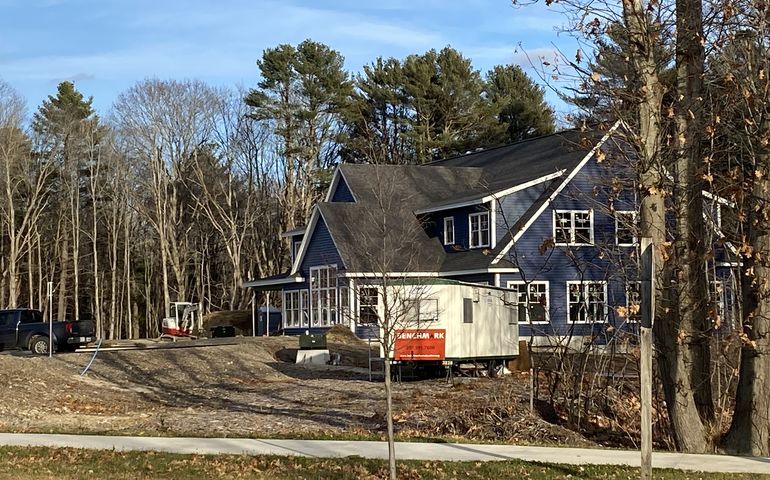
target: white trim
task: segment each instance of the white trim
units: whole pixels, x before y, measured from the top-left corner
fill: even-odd
[[[329,228],[328,223],[321,212],[319,207],[316,205],[313,210],[306,234],[303,237],[300,249],[301,255],[297,255],[292,266],[292,273],[297,273],[298,271],[307,249],[318,222],[318,217],[322,218],[326,227],[335,249],[344,267],[344,262],[341,251],[338,246],[330,229]]]
[[[462,275],[484,273],[519,273],[519,268],[488,268],[486,269],[464,270],[458,271],[436,272],[388,272],[384,275],[389,278],[412,277],[441,277]],[[379,278],[383,276],[383,273],[367,272],[345,272],[338,275],[343,278]]]
[[[308,287],[309,295],[308,299],[309,321],[309,326],[312,327],[324,328],[333,326],[340,323],[340,319],[338,298],[339,280],[338,282],[339,273],[337,263],[331,264],[317,265],[309,267],[309,276]],[[329,281],[334,283],[333,287],[329,286],[325,287],[316,286],[315,290],[319,295],[319,303],[316,309],[313,304],[313,295],[314,290],[312,280],[314,271],[330,270],[334,268],[335,274]],[[319,317],[317,323],[314,322],[314,313],[317,315],[322,308],[322,303],[320,303],[320,292],[334,289],[334,298],[335,304],[333,309],[327,305],[329,313],[327,320],[327,324],[322,324],[322,318]],[[332,310],[334,313],[334,319],[332,319]]]
[[[287,238],[300,235],[304,235],[304,234],[306,230],[306,226],[302,226],[304,227],[297,228],[280,233],[280,237],[283,238]]]
[[[567,309],[566,314],[567,324],[590,325],[606,321],[609,310],[608,309],[608,295],[607,286],[608,282],[603,280],[584,280],[580,281],[566,281],[566,293],[565,297]],[[591,285],[599,284],[603,285],[604,305],[602,319],[595,321],[574,321],[570,319],[570,291],[569,289],[570,285]]]
[[[558,171],[512,187],[507,188],[491,194],[469,200],[419,209],[414,211],[415,214],[423,214],[464,207],[486,203],[501,197],[517,192],[562,176],[566,172],[566,168]]]
[[[495,273],[494,276],[494,286],[499,287],[501,286],[501,278],[500,273]]]
[[[476,212],[468,214],[468,235],[469,233],[468,241],[469,249],[488,248],[490,247],[491,235],[491,218],[489,210],[487,210],[480,212]],[[478,223],[479,228],[478,233],[479,245],[473,245],[472,243],[473,233],[472,220],[475,216],[479,218]],[[483,216],[486,216],[487,222],[487,243],[481,243],[483,230],[481,228],[482,220]]]
[[[513,280],[507,282],[507,288],[511,289],[511,285],[525,285],[527,290],[525,295],[529,296],[529,285],[545,285],[545,292],[546,300],[545,311],[547,320],[542,321],[532,321],[520,320],[519,324],[530,325],[528,324],[539,325],[545,325],[550,324],[550,288],[549,281],[532,281],[528,282],[521,280]],[[519,305],[518,298],[516,304]]]
[[[639,241],[634,231],[633,239],[633,243],[630,244],[626,243],[619,243],[618,228],[619,223],[618,220],[618,215],[632,215],[634,224],[638,215],[637,211],[629,210],[619,210],[614,212],[613,216],[615,221],[615,242],[616,246],[625,247],[633,247],[637,246]]]
[[[300,276],[289,276],[285,278],[275,279],[254,280],[243,282],[241,286],[243,288],[251,288],[272,285],[282,285],[296,283],[300,283],[304,282],[304,278]]]
[[[618,128],[623,123],[620,120],[615,123],[596,145],[588,153],[558,187],[554,191],[548,198],[524,225],[521,230],[515,234],[509,242],[500,252],[491,263],[494,264],[498,263],[520,238],[550,205],[556,197],[577,174]]]
[[[443,245],[455,245],[455,216],[443,217]],[[447,220],[451,221],[452,228],[452,232],[451,241],[448,241],[447,234]]]
[[[496,245],[496,218],[497,206],[494,201],[490,201],[490,220],[489,218],[490,226],[490,249],[494,249]]]
[[[552,212],[552,237],[554,240],[556,246],[594,246],[594,214],[593,209],[572,210],[554,209]],[[574,214],[577,213],[589,213],[589,242],[575,242],[575,225]],[[560,213],[569,213],[571,225],[570,234],[570,242],[556,242],[556,215]]]
[[[292,273],[296,273],[298,271],[299,267],[309,245],[310,240],[315,229],[320,213],[317,204],[313,209],[310,222],[308,225],[305,235],[303,237],[299,252],[294,260],[292,267]]]
[[[717,267],[740,267],[742,264],[742,262],[716,262],[715,265]]]
[[[708,199],[713,200],[722,205],[727,206],[731,208],[737,208],[735,203],[720,196],[712,193],[702,189],[702,195]]]
[[[340,173],[340,166],[338,165],[335,170],[331,183],[324,198],[324,202],[331,202],[332,193],[336,188],[338,186]]]

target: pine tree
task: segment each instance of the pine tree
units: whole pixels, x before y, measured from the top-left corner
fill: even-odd
[[[519,66],[513,65],[497,66],[488,72],[486,80],[486,97],[498,119],[497,128],[491,129],[495,132],[490,138],[490,143],[508,143],[551,133],[555,130],[554,115],[553,109],[545,102],[543,88],[534,83]]]

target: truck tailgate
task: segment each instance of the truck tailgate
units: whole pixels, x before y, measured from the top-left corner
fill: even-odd
[[[71,335],[78,337],[89,337],[95,335],[95,323],[91,320],[83,320],[72,322],[72,331]]]

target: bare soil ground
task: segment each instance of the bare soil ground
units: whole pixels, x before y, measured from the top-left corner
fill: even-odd
[[[384,389],[381,381],[368,382],[368,344],[342,331],[329,336],[329,351],[341,353],[342,366],[294,365],[297,337],[215,339],[207,341],[177,343],[178,348],[99,352],[86,377],[79,374],[92,355],[84,353],[58,354],[51,359],[22,355],[0,355],[0,430],[23,432],[80,432],[155,435],[226,436],[293,436],[314,438],[384,434]],[[452,384],[443,379],[413,381],[395,385],[396,426],[401,437],[472,439],[503,442],[576,445],[583,446],[593,444],[578,434],[529,413],[527,377],[509,376],[499,379],[465,379]]]

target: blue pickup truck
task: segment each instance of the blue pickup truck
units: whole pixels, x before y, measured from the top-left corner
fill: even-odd
[[[19,349],[29,350],[34,354],[42,355],[48,354],[49,342],[49,323],[45,320],[42,311],[31,309],[11,309],[7,310],[0,310],[0,350]],[[94,322],[89,320],[79,321],[54,321],[52,325],[54,352],[71,352],[88,343],[95,341],[95,333]]]

